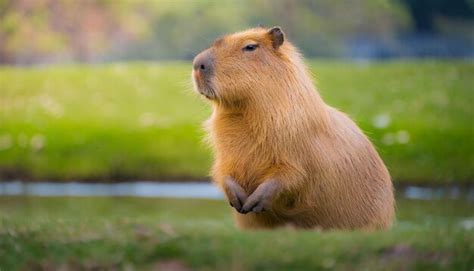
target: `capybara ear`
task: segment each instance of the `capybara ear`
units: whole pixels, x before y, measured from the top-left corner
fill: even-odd
[[[272,45],[274,49],[277,49],[283,44],[284,40],[284,34],[280,27],[276,26],[274,27],[272,27],[268,32],[269,35],[271,40],[272,40]]]

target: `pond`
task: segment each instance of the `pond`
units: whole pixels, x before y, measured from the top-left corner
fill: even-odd
[[[0,195],[20,195],[43,196],[123,196],[146,197],[161,197],[217,199],[224,197],[215,185],[210,183],[196,182],[177,183],[167,182],[154,182],[146,181],[115,183],[81,183],[77,182],[65,183],[41,182],[30,183],[17,181],[9,182],[0,183]]]
[[[224,196],[217,187],[211,183],[207,182],[186,182],[182,183],[170,182],[157,182],[145,181],[114,183],[81,183],[77,182],[65,183],[41,182],[33,182],[10,181],[8,182],[0,182],[0,196],[10,196],[14,195],[23,196],[123,196],[146,197],[185,198],[220,199]],[[400,187],[396,189],[398,196],[410,199],[430,200],[433,199],[466,199],[470,201],[474,201],[474,187],[461,187],[456,185],[447,187],[409,186]]]

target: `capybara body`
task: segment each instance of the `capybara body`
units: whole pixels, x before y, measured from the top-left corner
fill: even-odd
[[[198,55],[194,61],[193,77],[197,91],[209,99],[213,106],[212,117],[205,123],[209,133],[209,141],[214,148],[215,160],[212,171],[212,176],[217,185],[225,192],[230,204],[234,208],[237,225],[242,228],[270,228],[289,225],[300,228],[343,229],[386,229],[391,225],[394,215],[394,200],[392,183],[388,171],[371,143],[353,121],[344,114],[325,104],[316,90],[302,58],[294,46],[286,40],[280,28],[276,27],[269,29],[260,27],[229,35],[215,41],[211,47]]]

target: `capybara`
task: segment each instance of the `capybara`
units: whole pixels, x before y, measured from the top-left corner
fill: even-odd
[[[237,225],[245,229],[256,229],[289,226],[298,228],[386,230],[392,223],[394,216],[394,199],[392,182],[386,167],[371,143],[359,128],[348,116],[325,103],[320,96],[298,50],[288,41],[280,27],[267,28],[258,27],[229,35],[218,39],[207,49],[197,55],[193,62],[193,80],[196,90],[211,102],[213,109],[212,115],[206,123],[210,142],[214,150],[215,160],[212,171],[213,180],[224,192],[230,204],[234,209]]]

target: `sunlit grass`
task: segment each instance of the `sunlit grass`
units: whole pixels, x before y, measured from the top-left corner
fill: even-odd
[[[298,231],[290,228],[271,231],[243,232],[235,228],[228,204],[224,201],[172,199],[146,199],[121,197],[111,198],[70,198],[0,197],[0,270],[13,270],[20,268],[27,270],[38,268],[56,270],[64,267],[80,269],[107,268],[148,270],[158,265],[175,264],[197,270],[413,270],[469,270],[474,264],[473,202],[461,200],[438,200],[426,201],[398,199],[398,219],[393,228],[386,232],[335,232]]]
[[[211,162],[211,151],[202,143],[203,131],[200,124],[210,115],[209,106],[190,89],[190,63],[163,63],[155,64],[134,63],[97,66],[57,66],[38,68],[0,68],[0,173],[4,178],[21,177],[52,180],[83,179],[117,180],[124,179],[200,178],[207,176]],[[468,182],[473,180],[474,164],[474,140],[472,103],[474,99],[474,65],[468,62],[450,61],[417,61],[365,64],[319,61],[310,63],[320,91],[328,103],[350,114],[374,141],[396,181],[435,182]]]

